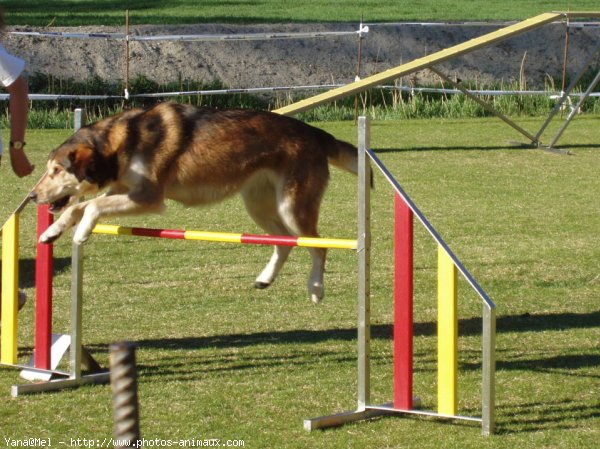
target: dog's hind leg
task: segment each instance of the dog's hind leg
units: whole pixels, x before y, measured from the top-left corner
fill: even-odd
[[[287,189],[278,200],[278,212],[282,221],[292,235],[311,237],[319,237],[317,230],[317,226],[320,203],[325,185],[316,184],[314,191],[307,190],[305,183],[302,190],[299,187]],[[313,303],[317,304],[324,298],[324,273],[327,250],[324,248],[307,248],[312,258],[312,268],[307,284],[309,296]]]
[[[269,175],[255,177],[241,192],[248,212],[258,225],[270,234],[318,237],[317,226],[320,204],[327,182],[328,176],[327,165],[323,163],[324,171],[318,171],[319,166],[313,166],[309,172],[300,173],[299,177],[278,178]],[[324,296],[324,288],[323,277],[327,250],[323,248],[308,248],[312,258],[312,269],[308,281],[308,290],[310,299],[314,303],[319,303]],[[260,288],[268,287],[275,279],[290,253],[293,247],[281,246],[276,246],[273,254],[269,262],[256,280],[256,286]]]
[[[251,218],[263,229],[268,233],[274,235],[291,235],[284,225],[281,221],[276,206],[276,195],[272,185],[265,182],[259,184],[260,188],[254,186],[244,189],[241,193],[245,203],[246,208]],[[288,257],[293,248],[288,246],[275,246],[273,253],[269,261],[265,267],[255,280],[255,284],[256,288],[264,289],[268,287],[273,283]]]
[[[263,270],[255,280],[255,284],[256,288],[263,289],[269,287],[274,281],[289,255],[291,251],[292,247],[282,246],[275,246],[274,251],[269,261]],[[278,235],[282,235],[282,233],[277,233]]]

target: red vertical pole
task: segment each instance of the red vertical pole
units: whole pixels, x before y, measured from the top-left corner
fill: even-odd
[[[52,289],[53,267],[53,248],[52,244],[37,243],[36,271],[36,312],[35,319],[36,323],[35,346],[35,354],[34,367],[41,369],[51,369],[52,320]],[[37,233],[38,237],[52,224],[53,218],[48,205],[39,205],[38,211]]]
[[[394,282],[395,292],[394,350],[394,408],[409,410],[413,408],[413,213],[404,200],[399,194],[395,194],[395,278]]]

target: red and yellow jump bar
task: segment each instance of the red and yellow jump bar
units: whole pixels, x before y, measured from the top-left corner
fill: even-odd
[[[208,241],[233,243],[307,247],[329,248],[342,249],[357,249],[357,240],[347,239],[320,238],[306,237],[264,235],[231,233],[187,230],[175,230],[129,227],[113,225],[98,224],[94,229],[94,233],[101,234],[138,236],[177,239]]]

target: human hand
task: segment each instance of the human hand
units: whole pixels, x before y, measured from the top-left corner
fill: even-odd
[[[19,177],[24,177],[29,175],[33,172],[35,168],[30,162],[27,157],[22,148],[18,149],[11,147],[10,150],[10,156],[12,168],[15,174]]]

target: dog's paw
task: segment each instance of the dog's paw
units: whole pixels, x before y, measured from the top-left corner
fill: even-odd
[[[309,291],[310,299],[312,303],[317,305],[321,303],[321,302],[324,297],[324,286],[321,284],[314,284],[310,286],[309,287]]]
[[[74,235],[73,240],[74,243],[80,245],[85,243],[89,240],[90,234],[89,232],[82,231],[78,228]]]
[[[258,281],[255,281],[255,288],[260,289],[265,289],[267,288],[272,284],[270,283],[260,281],[256,280]]]
[[[52,243],[56,240],[62,235],[63,231],[62,227],[57,225],[56,224],[52,225],[43,232],[40,237],[39,240],[40,243],[45,243],[47,244]]]

